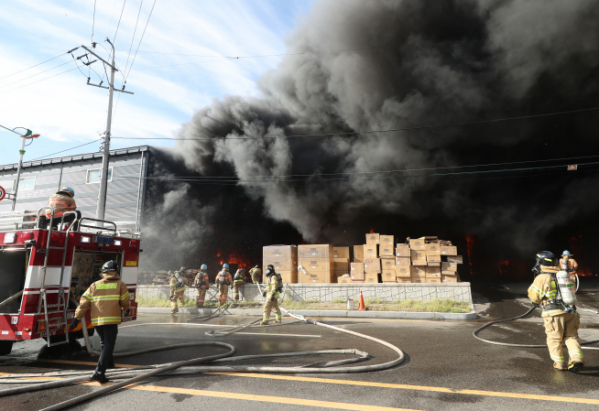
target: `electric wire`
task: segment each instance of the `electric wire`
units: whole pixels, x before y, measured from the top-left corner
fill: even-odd
[[[10,77],[25,71],[29,70],[38,66],[54,60],[68,53],[64,52],[66,53],[62,53],[54,57],[34,65],[25,69],[20,70],[9,75],[2,77],[0,77],[0,80]]]
[[[102,138],[100,139],[94,140],[90,142],[76,146],[63,150],[41,157],[31,160],[27,161],[30,162],[37,161],[43,159],[68,151],[85,146],[104,140]]]
[[[143,3],[144,0],[141,0],[139,9],[136,21],[134,28],[134,32],[133,33],[129,51],[128,54],[125,66],[125,70],[127,70],[128,63],[130,58],[132,47],[134,42],[140,15]]]
[[[131,65],[130,65],[126,76],[125,77],[125,83],[128,78],[137,55],[141,44],[145,35],[145,33],[149,24],[150,19],[152,15],[157,0],[154,0],[152,7],[149,14],[144,28],[140,39],[133,57]]]
[[[117,25],[116,30],[115,28],[115,33],[113,37],[113,44],[116,44],[116,41],[118,32],[123,14],[126,3],[127,0],[123,0],[123,4],[119,19]]]
[[[39,75],[63,66],[69,63],[71,61],[66,61],[66,62],[48,69],[42,71],[28,77],[22,78],[24,79],[17,80],[13,82],[2,85],[0,85],[0,89],[7,86],[12,85]]]
[[[93,45],[94,42],[94,34],[95,24],[96,6],[96,1],[98,0],[94,0],[93,11],[92,28],[91,37],[91,41]]]
[[[337,132],[313,134],[301,134],[277,136],[260,136],[259,139],[295,138],[318,137],[332,137],[395,132],[402,131],[411,131],[450,127],[460,127],[518,120],[581,113],[595,111],[599,110],[599,107],[537,114],[486,120],[472,122],[454,123],[431,125],[375,130],[370,130],[347,132]],[[229,140],[256,140],[259,138],[251,137],[236,137],[192,138],[145,137],[134,137],[118,136],[114,138],[133,140],[161,140],[184,141],[219,141],[220,139]]]
[[[79,68],[75,67],[71,69],[69,69],[49,77],[44,78],[40,80],[35,81],[9,90],[7,90],[0,92],[0,94],[2,94],[20,89],[36,83],[50,79],[55,77],[78,69]]]

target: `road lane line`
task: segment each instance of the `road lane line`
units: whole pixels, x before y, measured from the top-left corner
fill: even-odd
[[[303,399],[301,398],[281,397],[260,395],[225,392],[211,391],[159,386],[153,385],[145,385],[141,386],[136,385],[123,387],[129,389],[156,392],[183,394],[198,396],[222,398],[282,404],[307,406],[312,407],[339,409],[347,410],[370,411],[419,411],[412,409],[399,408],[360,404],[356,404],[335,402]]]
[[[97,366],[97,361],[95,362],[80,361],[70,360],[65,360],[45,359],[40,359],[35,362],[52,363],[66,364],[77,365],[86,365]],[[114,365],[118,368],[130,368],[143,367],[143,365],[116,364]]]
[[[347,385],[387,388],[446,393],[452,394],[473,395],[495,397],[501,397],[521,399],[577,403],[599,405],[599,399],[593,399],[572,397],[529,394],[504,392],[463,389],[457,389],[441,387],[424,386],[401,384],[384,383],[363,381],[328,379],[324,378],[304,377],[281,375],[240,373],[228,372],[207,372],[206,374],[224,375],[251,378],[258,378],[308,382]]]

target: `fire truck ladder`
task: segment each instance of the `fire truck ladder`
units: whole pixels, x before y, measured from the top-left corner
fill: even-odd
[[[38,215],[41,215],[42,211],[49,210],[51,211],[49,222],[48,234],[46,243],[44,265],[42,269],[43,273],[42,285],[40,291],[40,299],[38,305],[38,314],[41,314],[42,307],[43,309],[46,328],[47,342],[47,346],[50,347],[62,344],[69,343],[69,335],[67,327],[67,313],[68,301],[70,293],[66,293],[63,286],[63,282],[68,244],[69,234],[75,223],[71,224],[65,234],[64,247],[56,247],[50,246],[54,216],[54,208],[45,206],[38,211]],[[58,285],[47,285],[45,282],[50,250],[63,250],[61,270]],[[48,304],[47,297],[47,287],[58,287],[58,302],[55,304]],[[65,340],[58,341],[51,343],[51,327],[57,330],[61,327],[64,327]],[[60,321],[50,327],[49,318],[49,314],[54,314],[59,312],[63,313]],[[71,214],[75,215],[76,220],[77,214],[74,210],[63,214],[60,221],[64,222],[64,217]],[[38,228],[39,226],[39,218],[38,220]]]

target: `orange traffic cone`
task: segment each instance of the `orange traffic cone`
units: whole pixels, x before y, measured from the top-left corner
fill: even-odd
[[[365,304],[364,299],[362,293],[362,291],[360,291],[360,295],[359,306],[358,311],[365,311]]]

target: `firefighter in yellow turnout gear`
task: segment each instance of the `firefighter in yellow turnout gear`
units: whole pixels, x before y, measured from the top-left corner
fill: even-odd
[[[170,282],[170,290],[171,310],[172,308],[171,314],[176,314],[178,311],[178,306],[177,301],[179,300],[183,308],[185,305],[185,301],[184,296],[186,279],[181,275],[185,272],[186,268],[182,267],[180,271],[175,272],[172,276]]]
[[[209,283],[209,279],[207,271],[207,264],[202,264],[201,268],[195,279],[195,283],[194,284],[198,291],[196,303],[196,308],[202,308],[205,301],[206,292],[210,285]]]
[[[282,278],[276,273],[273,265],[268,265],[265,274],[267,278],[266,301],[263,307],[263,320],[259,325],[268,325],[271,312],[271,310],[275,312],[276,316],[274,323],[276,324],[281,322],[282,315],[278,303],[279,293],[282,287]]]
[[[215,281],[219,291],[219,295],[218,299],[219,307],[226,303],[228,296],[229,286],[233,285],[232,284],[232,278],[229,272],[229,265],[225,263],[222,267],[222,269],[218,274]]]
[[[249,273],[251,277],[254,284],[258,284],[261,282],[262,278],[262,274],[261,270],[258,265],[257,265],[249,271]]]
[[[547,252],[540,252],[537,256],[540,272],[528,290],[528,295],[532,302],[540,305],[543,310],[542,315],[544,322],[550,356],[554,363],[554,368],[559,371],[565,371],[569,370],[576,373],[583,368],[583,356],[578,335],[578,330],[580,326],[580,318],[578,312],[566,312],[572,310],[561,303],[558,297],[560,292],[556,283],[555,273],[559,272],[553,253]],[[562,341],[567,346],[570,359],[569,363],[566,363],[562,346]]]
[[[234,297],[235,301],[238,301],[240,292],[239,290],[246,282],[250,282],[252,280],[247,277],[247,276],[245,268],[241,268],[237,270],[233,279],[234,293]]]

